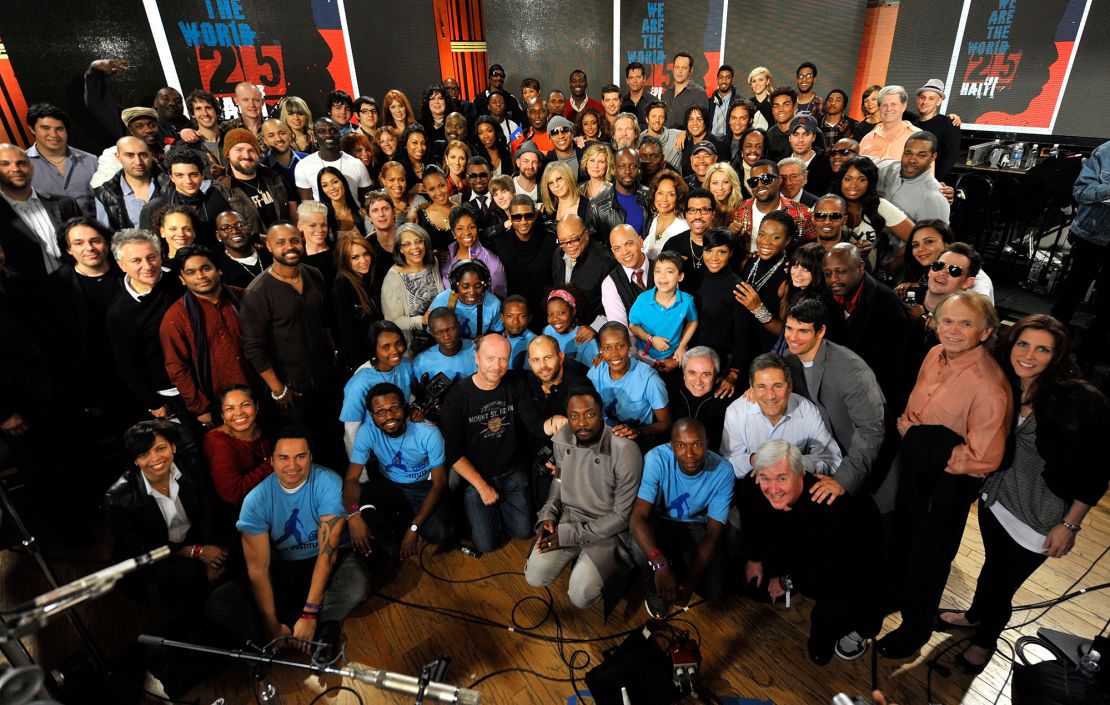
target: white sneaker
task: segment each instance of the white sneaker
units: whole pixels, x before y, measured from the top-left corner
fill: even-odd
[[[863,655],[867,650],[868,646],[868,640],[855,631],[854,631],[840,638],[834,648],[834,653],[842,660],[849,661],[857,659]]]

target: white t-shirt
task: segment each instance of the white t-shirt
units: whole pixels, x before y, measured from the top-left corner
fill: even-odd
[[[317,152],[302,158],[295,167],[295,184],[298,188],[311,189],[314,199],[319,200],[320,196],[317,190],[317,175],[326,166],[335,167],[343,174],[347,181],[350,191],[357,201],[359,189],[369,188],[373,185],[366,167],[356,158],[341,151],[339,161],[324,161]]]
[[[862,222],[853,228],[845,227],[845,231],[854,239],[865,239],[876,245],[879,237],[884,236],[888,239],[888,252],[895,254],[904,243],[891,233],[877,234],[866,215]],[[879,198],[878,212],[885,220],[888,231],[892,227],[900,224],[907,219],[906,214],[884,198]],[[868,255],[868,260],[873,268],[883,263],[876,262],[877,254],[877,247],[873,247]]]

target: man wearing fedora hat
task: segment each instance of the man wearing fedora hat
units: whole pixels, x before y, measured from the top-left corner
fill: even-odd
[[[932,78],[916,91],[916,102],[919,113],[918,118],[912,122],[920,129],[932,133],[937,139],[937,155],[935,163],[935,178],[939,181],[943,181],[955,163],[960,147],[960,129],[949,116],[939,112],[945,97],[945,83],[940,79]]]

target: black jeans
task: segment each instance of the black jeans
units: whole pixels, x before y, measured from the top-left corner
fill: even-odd
[[[1045,562],[1047,555],[1035,553],[1017,544],[1010,536],[988,508],[980,500],[978,516],[981,534],[984,546],[985,558],[978,580],[974,598],[971,606],[966,613],[966,617],[971,623],[979,622],[979,626],[971,643],[986,649],[994,649],[998,638],[1012,615],[1012,600],[1017,590],[1033,572]]]
[[[1068,326],[1080,301],[1093,280],[1097,283],[1098,295],[1093,307],[1095,316],[1084,338],[1080,358],[1086,362],[1094,362],[1110,322],[1110,316],[1106,313],[1103,303],[1107,301],[1110,290],[1110,245],[1098,245],[1078,237],[1071,237],[1070,267],[1066,277],[1060,286],[1051,312],[1053,316]]]
[[[706,524],[697,522],[678,522],[653,514],[649,521],[658,548],[663,552],[680,582],[684,580],[697,556],[698,545],[707,532]],[[711,561],[702,574],[694,590],[708,601],[722,598],[726,592],[724,547],[719,543]],[[633,558],[643,574],[645,591],[650,596],[656,596],[654,576],[645,553],[636,541],[632,541]]]

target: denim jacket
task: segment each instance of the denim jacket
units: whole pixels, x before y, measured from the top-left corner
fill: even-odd
[[[1096,148],[1085,162],[1073,189],[1073,194],[1079,206],[1071,226],[1071,232],[1076,236],[1095,244],[1102,245],[1110,244],[1110,142],[1106,142]]]

